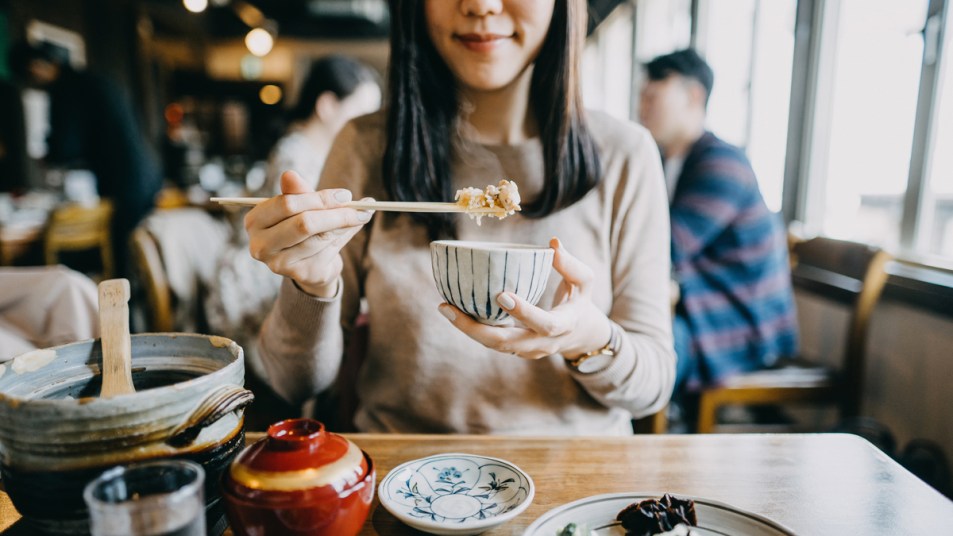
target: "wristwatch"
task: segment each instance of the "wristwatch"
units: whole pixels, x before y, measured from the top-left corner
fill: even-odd
[[[609,367],[612,361],[615,357],[620,352],[623,335],[622,329],[614,322],[610,322],[610,338],[606,345],[601,348],[571,359],[566,357],[566,362],[568,367],[581,373],[588,374],[598,372]]]

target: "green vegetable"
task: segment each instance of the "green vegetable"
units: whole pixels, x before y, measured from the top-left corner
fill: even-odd
[[[556,536],[591,536],[591,531],[584,524],[578,525],[575,523],[570,523],[558,531]]]

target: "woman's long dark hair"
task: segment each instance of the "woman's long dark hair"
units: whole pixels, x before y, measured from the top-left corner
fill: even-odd
[[[391,0],[391,53],[388,90],[387,142],[383,164],[383,180],[388,193],[396,201],[447,201],[453,198],[452,181],[450,176],[451,148],[459,106],[455,79],[428,36],[422,0]],[[573,204],[599,183],[601,175],[597,150],[585,124],[582,100],[579,88],[580,62],[586,27],[586,0],[556,0],[549,31],[535,63],[531,84],[531,107],[539,127],[544,157],[545,182],[539,197],[530,204],[524,204],[521,214],[528,217],[543,217]],[[426,225],[431,238],[456,236],[452,216],[444,214],[416,215],[417,220]]]

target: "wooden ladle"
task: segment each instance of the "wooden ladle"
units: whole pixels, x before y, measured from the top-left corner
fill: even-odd
[[[101,398],[108,398],[120,395],[136,393],[131,376],[131,345],[128,302],[130,298],[130,285],[127,279],[105,280],[99,284],[99,308],[102,351],[103,356]]]

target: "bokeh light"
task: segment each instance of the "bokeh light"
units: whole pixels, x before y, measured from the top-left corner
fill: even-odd
[[[183,3],[186,9],[194,13],[198,13],[202,12],[207,8],[208,4],[208,0],[183,0]]]
[[[262,57],[268,54],[272,49],[274,42],[272,35],[263,28],[254,28],[248,32],[245,38],[245,42],[246,46],[251,53],[257,56]]]
[[[282,91],[280,87],[276,85],[270,84],[262,87],[259,93],[260,100],[267,105],[273,105],[278,103],[282,97]]]

